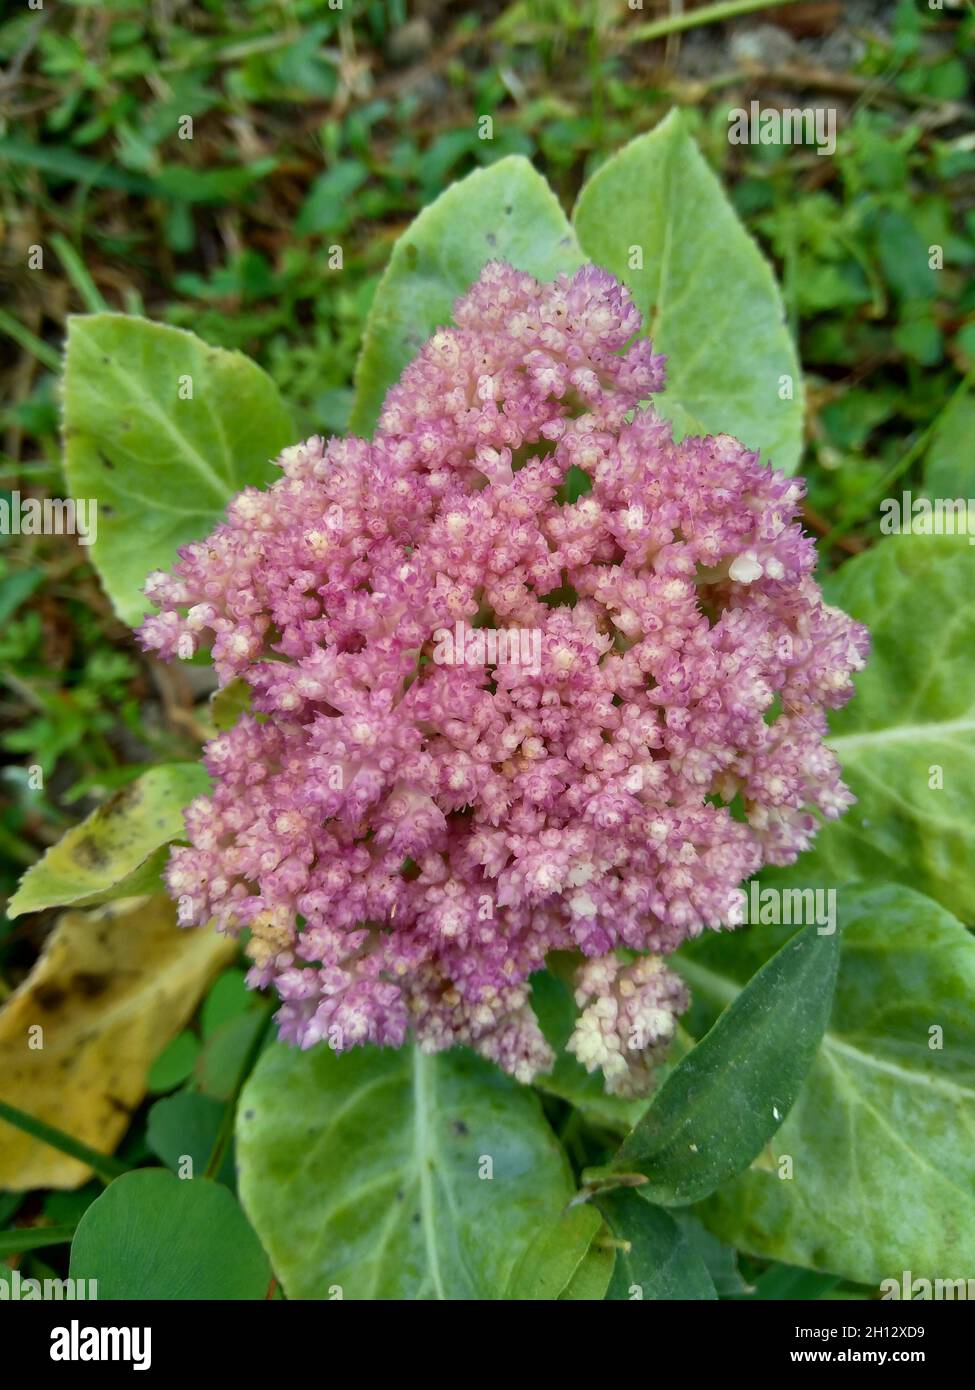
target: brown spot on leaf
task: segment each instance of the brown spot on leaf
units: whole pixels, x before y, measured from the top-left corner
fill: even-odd
[[[65,991],[56,985],[39,986],[34,993],[34,1000],[40,1008],[46,1011],[54,1011],[62,1005],[66,997]]]
[[[107,855],[92,835],[85,835],[74,845],[72,853],[78,864],[87,869],[97,869],[104,866],[107,862]]]
[[[109,987],[110,981],[108,976],[92,972],[78,972],[73,977],[70,983],[83,997],[91,999],[100,996]]]

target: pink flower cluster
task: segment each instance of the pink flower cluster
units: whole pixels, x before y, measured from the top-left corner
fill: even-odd
[[[815,549],[796,521],[802,485],[775,472],[729,435],[673,441],[671,427],[646,403],[665,379],[626,288],[593,266],[547,285],[496,261],[455,306],[455,327],[436,332],[388,394],[374,441],[311,438],[280,456],[283,475],[269,490],[244,489],[209,538],[184,548],[174,574],[154,573],[145,591],[161,611],[141,628],[146,648],[186,658],[207,642],[222,683],[244,678],[253,709],[205,749],[215,791],[187,809],[188,846],[174,849],[167,877],[183,921],[249,931],[250,983],[278,989],[280,1034],[303,1045],[402,1044],[408,1032],[428,1051],[465,1043],[525,1081],[552,1063],[530,1004],[529,977],[553,949],[582,951],[579,1003],[591,998],[573,1045],[588,1066],[607,1064],[614,1089],[625,1090],[686,1000],[682,986],[658,961],[619,977],[618,948],[666,955],[696,933],[728,923],[739,884],[764,864],[789,864],[812,840],[818,817],[835,818],[852,801],[824,739],[826,709],[845,702],[867,651],[866,631],[823,601],[812,576]],[[435,661],[435,637],[456,627],[530,631],[538,661]],[[617,1021],[648,1027],[645,1046],[606,1042]],[[589,489],[570,503],[565,484],[584,475]]]

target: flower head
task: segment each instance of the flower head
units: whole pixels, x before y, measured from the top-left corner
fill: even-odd
[[[645,1047],[616,1049],[639,1072],[684,995],[657,963],[618,973],[612,953],[621,947],[660,954],[732,918],[738,885],[765,863],[788,864],[810,843],[819,815],[835,818],[851,800],[824,739],[826,710],[846,701],[866,652],[866,631],[823,601],[812,575],[815,548],[796,520],[803,485],[776,472],[729,435],[677,441],[649,401],[665,379],[626,288],[593,266],[547,284],[494,261],[388,393],[374,441],[313,438],[283,452],[281,478],[265,491],[245,489],[207,540],[184,547],[173,575],[153,574],[145,590],[161,611],[141,628],[146,648],[185,658],[206,640],[221,680],[245,679],[254,709],[205,749],[215,791],[187,809],[188,846],[174,849],[167,878],[184,920],[250,932],[251,984],[277,986],[281,1035],[303,1045],[401,1044],[409,1031],[428,1050],[464,1042],[526,1080],[552,1061],[529,1004],[528,978],[556,948],[604,959],[579,985],[585,1000],[605,975],[574,1036],[587,1061],[620,1025],[624,983],[637,988],[637,1016],[653,1020]],[[609,1030],[599,999],[616,1001]],[[610,1084],[628,1089],[614,1062]]]

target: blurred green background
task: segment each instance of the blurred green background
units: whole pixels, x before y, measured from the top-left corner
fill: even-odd
[[[465,5],[435,0],[317,0],[131,4],[121,1],[18,7],[0,26],[0,209],[4,306],[0,314],[0,490],[62,497],[57,379],[66,315],[108,308],[191,328],[207,341],[247,351],[273,375],[306,433],[343,431],[362,324],[392,244],[418,210],[455,178],[513,152],[529,156],[570,206],[584,178],[607,155],[679,104],[742,217],[778,270],[807,378],[807,526],[822,538],[824,567],[869,544],[878,527],[877,503],[895,485],[975,496],[975,405],[967,392],[975,358],[975,139],[970,95],[975,18],[970,4],[788,3],[677,31],[664,2],[631,10],[625,0],[535,0]],[[201,728],[195,710],[210,688],[203,668],[173,671],[145,658],[110,610],[82,548],[70,537],[0,537],[0,894],[73,821],[161,756],[196,756]],[[830,158],[809,147],[731,146],[727,111],[756,99],[766,106],[829,105],[838,110],[838,147]],[[0,1001],[29,968],[48,923],[42,913],[22,925],[0,921]],[[32,246],[44,248],[43,274],[27,269]],[[928,247],[943,247],[943,269],[928,269]],[[332,246],[342,246],[343,272],[327,268]],[[479,117],[492,116],[493,140],[479,139]],[[685,4],[687,19],[708,19],[707,7]],[[655,39],[644,32],[658,20],[672,32]],[[183,117],[192,116],[192,139],[179,138]]]

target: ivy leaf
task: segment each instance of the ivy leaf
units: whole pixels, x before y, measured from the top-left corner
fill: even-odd
[[[409,1047],[396,1051],[361,1047],[339,1057],[322,1045],[303,1053],[277,1044],[265,1052],[242,1094],[236,1119],[240,1196],[289,1298],[375,1299],[496,1299],[502,1296],[517,1261],[538,1233],[554,1221],[573,1193],[567,1163],[532,1091],[513,1082],[489,1064],[460,1049],[431,1057]]]
[[[791,1112],[762,1158],[697,1209],[712,1231],[755,1255],[873,1285],[904,1270],[928,1278],[969,1274],[975,1239],[975,1026],[975,939],[938,904],[898,884],[879,887],[847,886],[836,889],[841,931],[841,961],[831,1017],[816,1058]],[[733,1000],[755,966],[790,934],[790,927],[746,927],[732,938],[714,934],[683,948],[677,960],[695,996],[689,1026],[702,1029]]]
[[[619,1189],[600,1198],[598,1203],[620,1245],[617,1250],[615,1266],[606,1296],[609,1301],[650,1300],[715,1300],[717,1295],[705,1263],[685,1233],[668,1213],[644,1200],[632,1190]]]
[[[859,800],[840,819],[823,827],[802,862],[807,881],[893,880],[934,897],[966,921],[975,918],[975,878],[970,871],[975,854],[975,698],[970,677],[971,654],[975,645],[975,612],[958,598],[975,590],[975,550],[963,536],[894,535],[842,566],[826,585],[827,598],[869,626],[872,644],[867,667],[856,677],[856,696],[831,718],[831,744],[840,759],[845,780]]]
[[[66,476],[74,498],[97,501],[97,534],[90,555],[120,618],[136,626],[149,608],[140,591],[150,571],[173,566],[178,546],[206,535],[223,514],[228,499],[246,485],[265,486],[273,477],[271,461],[293,438],[292,425],[275,386],[261,368],[240,353],[212,347],[187,331],[126,315],[100,314],[70,317],[63,387]]]
[[[802,445],[803,397],[799,362],[786,326],[784,305],[769,264],[741,223],[676,111],[654,129],[632,141],[598,170],[583,189],[574,212],[574,226],[585,254],[629,285],[656,348],[668,356],[668,388],[653,403],[683,433],[730,433],[788,474],[797,469]],[[790,378],[793,399],[781,399],[782,378]]]
[[[356,393],[349,427],[356,435],[372,434],[385,395],[436,328],[450,322],[454,301],[466,292],[489,260],[502,259],[543,281],[579,267],[583,260],[573,233],[552,190],[524,156],[508,156],[454,184],[421,213],[397,242],[372,303],[355,377]]]
[[[178,763],[154,768],[115,792],[80,824],[71,828],[24,876],[6,911],[9,918],[54,906],[87,906],[118,898],[132,896],[158,885],[158,877],[168,855],[156,852],[184,832],[183,808],[196,796],[207,792],[210,780],[201,764]]]
[[[71,1249],[70,1277],[97,1281],[100,1300],[250,1300],[266,1298],[271,1276],[269,1262],[237,1201],[226,1187],[206,1179],[181,1180],[162,1168],[131,1172],[115,1180],[87,1209],[78,1226]]]
[[[694,1203],[747,1166],[770,1139],[792,1104],[817,1048],[828,1017],[838,958],[836,935],[819,935],[817,926],[811,926],[789,941],[759,970],[701,1041],[677,1064],[612,1162],[614,1171],[645,1173],[649,1181],[639,1189],[641,1198],[667,1206]]]

